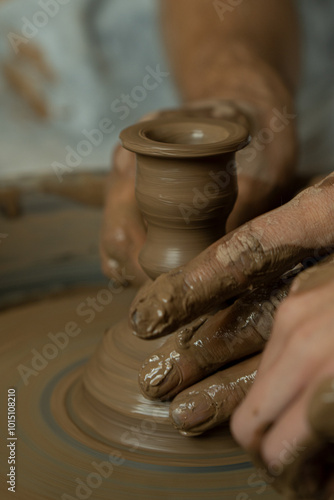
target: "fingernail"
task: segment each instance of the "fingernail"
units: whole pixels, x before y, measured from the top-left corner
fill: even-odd
[[[158,302],[153,301],[147,305],[139,304],[134,306],[130,311],[130,320],[133,331],[134,334],[142,338],[157,338],[165,334],[164,329],[166,313]]]
[[[175,390],[183,381],[182,374],[177,363],[177,359],[180,358],[180,354],[174,351],[167,355],[163,354],[158,354],[154,355],[145,362],[139,374],[139,380],[140,386],[145,395],[149,396],[151,398],[167,399],[171,392]]]
[[[137,336],[143,338],[150,337],[153,329],[153,325],[149,322],[147,318],[147,314],[145,314],[145,310],[139,310],[136,308],[130,312],[130,321],[133,329],[133,333]]]
[[[182,432],[187,432],[198,433],[200,427],[202,432],[208,427],[208,423],[213,419],[216,413],[216,406],[208,395],[202,393],[196,393],[198,394],[191,395],[185,400],[174,408],[172,406],[176,403],[172,403],[170,411],[170,416],[175,427]]]

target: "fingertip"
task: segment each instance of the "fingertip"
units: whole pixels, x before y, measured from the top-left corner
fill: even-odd
[[[144,395],[151,399],[155,399],[166,400],[171,398],[176,392],[182,381],[182,375],[178,365],[173,358],[174,352],[165,354],[162,352],[158,353],[155,353],[145,361],[139,373],[139,381],[140,387]]]
[[[195,394],[181,395],[174,399],[170,407],[170,418],[173,424],[179,431],[188,435],[197,435],[202,433],[211,428],[216,414],[216,406],[211,398],[205,393],[196,392]]]
[[[140,338],[145,339],[153,339],[159,336],[155,330],[154,332],[154,327],[149,317],[148,319],[146,309],[139,306],[135,306],[132,308],[130,308],[130,314],[129,319],[132,330],[134,335]]]
[[[141,338],[150,339],[159,338],[165,334],[163,326],[161,323],[161,317],[158,306],[155,301],[145,298],[145,292],[142,291],[147,289],[144,283],[144,287],[139,292],[139,297],[135,298],[130,310],[129,316],[130,324],[135,335]]]

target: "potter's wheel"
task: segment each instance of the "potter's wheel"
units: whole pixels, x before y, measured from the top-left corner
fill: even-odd
[[[96,315],[91,323],[86,323],[88,316],[79,316],[75,310],[79,304],[98,293],[98,289],[74,293],[11,310],[2,315],[1,350],[2,354],[1,405],[4,413],[8,387],[16,387],[17,393],[17,498],[27,500],[83,499],[90,498],[95,500],[124,499],[237,499],[239,494],[244,493],[243,499],[255,498],[262,484],[247,456],[232,440],[227,428],[222,428],[204,437],[188,438],[181,436],[167,424],[167,404],[149,402],[138,392],[136,384],[137,368],[147,352],[151,352],[161,340],[152,342],[130,339],[126,343],[116,332],[115,337],[105,336],[105,341],[113,342],[115,373],[111,375],[115,382],[125,386],[126,398],[116,397],[107,419],[103,416],[108,404],[102,390],[95,400],[89,401],[82,383],[82,371],[107,327],[125,317],[135,291],[129,290],[113,296],[112,302]],[[70,339],[66,347],[38,373],[29,377],[25,386],[17,368],[20,364],[31,368],[32,348],[41,353],[45,345],[51,342],[48,333],[63,331],[66,324],[75,321],[82,332]],[[1,475],[1,499],[13,498],[7,489],[5,476],[7,472],[7,451],[1,447],[3,469],[5,473]],[[261,487],[261,500],[279,498],[269,486],[263,492]],[[3,414],[0,428],[2,443],[7,439],[6,415]],[[110,463],[110,453],[113,466],[102,469],[106,477],[102,478],[93,464]],[[129,363],[128,372],[124,371],[124,361]],[[76,489],[80,485],[88,483],[88,488]],[[134,411],[129,411],[129,403]],[[120,353],[125,353],[122,359]]]

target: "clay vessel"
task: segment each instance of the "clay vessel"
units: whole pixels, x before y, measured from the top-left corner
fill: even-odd
[[[221,120],[180,116],[177,111],[174,118],[161,118],[136,124],[122,131],[120,137],[122,145],[127,149],[136,153],[137,164],[136,181],[136,194],[138,203],[148,227],[146,241],[139,258],[140,264],[149,276],[154,279],[161,274],[186,263],[225,234],[226,220],[234,205],[237,195],[237,183],[235,161],[235,152],[248,144],[248,131],[240,124]]]

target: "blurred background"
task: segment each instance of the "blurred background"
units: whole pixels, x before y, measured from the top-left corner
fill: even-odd
[[[83,284],[99,283],[104,280],[100,270],[98,243],[106,175],[110,168],[110,159],[120,131],[153,110],[178,106],[180,101],[169,67],[160,29],[159,14],[160,0],[0,0],[0,291],[0,308],[49,292]],[[295,0],[300,15],[302,40],[302,71],[301,84],[297,99],[298,125],[301,145],[300,166],[304,174],[332,170],[333,161],[334,105],[334,71],[333,67],[334,35],[332,24],[334,17],[334,3],[330,0],[313,1]]]

